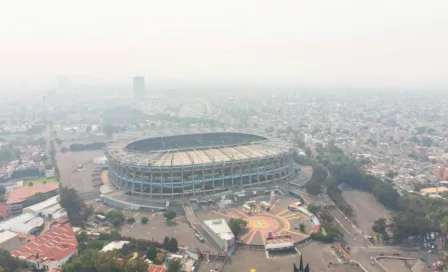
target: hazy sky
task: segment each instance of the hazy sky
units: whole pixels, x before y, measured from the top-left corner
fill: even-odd
[[[373,1],[355,0],[304,1],[300,0],[227,0],[223,1],[203,0],[90,1],[30,0],[0,0],[0,84],[7,85],[43,78],[55,81],[57,75],[89,76],[116,82],[131,82],[131,75],[143,75],[154,81],[182,80],[192,82],[240,82],[260,84],[297,84],[308,83],[382,85],[448,85],[448,0],[377,0]]]

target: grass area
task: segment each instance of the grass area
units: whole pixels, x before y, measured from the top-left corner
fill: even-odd
[[[56,178],[41,178],[39,179],[34,179],[24,180],[23,185],[25,187],[29,186],[30,182],[34,183],[32,184],[34,185],[43,184],[44,182],[48,184],[49,183],[53,183],[57,182]]]

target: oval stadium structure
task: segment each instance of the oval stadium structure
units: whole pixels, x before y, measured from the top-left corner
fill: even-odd
[[[293,173],[293,152],[291,144],[281,141],[273,140],[258,135],[242,133],[220,132],[216,133],[201,133],[148,138],[129,142],[113,142],[106,147],[105,154],[109,163],[109,181],[117,188],[129,194],[143,197],[162,198],[211,194],[222,192],[230,188],[264,187],[276,182],[289,178]]]

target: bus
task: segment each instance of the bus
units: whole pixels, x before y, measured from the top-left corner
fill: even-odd
[[[271,204],[265,201],[261,201],[260,204],[261,207],[266,210],[270,209],[271,205]]]
[[[247,214],[251,214],[252,210],[252,209],[249,205],[245,204],[244,204],[241,206],[245,209],[244,210]]]

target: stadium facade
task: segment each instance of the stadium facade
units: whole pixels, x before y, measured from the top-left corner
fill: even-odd
[[[234,187],[263,187],[290,178],[293,174],[293,150],[290,144],[282,141],[272,140],[262,136],[243,133],[217,132],[215,133],[203,133],[157,137],[143,139],[130,142],[113,142],[106,147],[105,152],[109,165],[109,180],[115,187],[132,195],[137,196],[155,198],[171,198],[181,196],[193,196],[211,194],[222,192]]]

